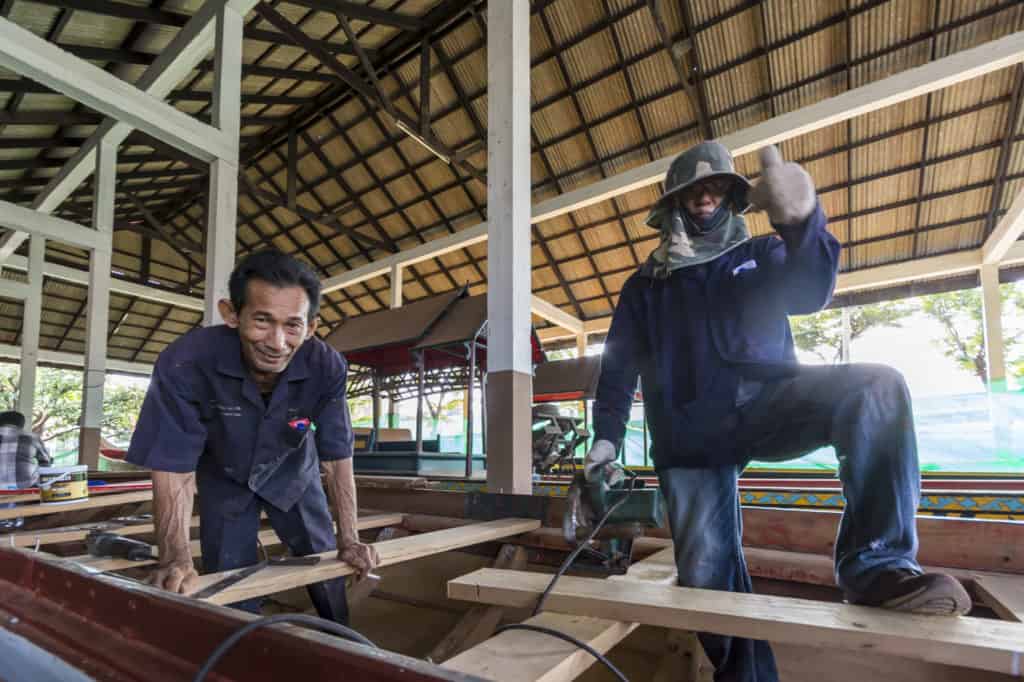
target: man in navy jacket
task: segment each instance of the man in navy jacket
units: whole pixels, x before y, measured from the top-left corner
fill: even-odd
[[[668,508],[680,585],[750,593],[751,583],[743,556],[737,478],[750,461],[785,461],[826,445],[835,446],[846,503],[835,551],[836,579],[849,602],[919,613],[958,615],[970,610],[970,598],[952,576],[923,573],[916,560],[917,541],[914,517],[918,505],[920,480],[909,392],[900,373],[888,367],[876,365],[801,366],[797,362],[787,315],[815,313],[829,302],[835,283],[840,245],[829,232],[809,174],[796,163],[784,163],[775,146],[761,150],[762,174],[756,187],[735,172],[729,151],[716,142],[704,142],[676,157],[667,175],[666,190],[646,222],[661,232],[660,246],[623,287],[606,343],[594,414],[595,442],[584,466],[589,477],[599,467],[615,466],[639,375],[652,442],[651,451]],[[779,679],[768,643],[702,633],[701,641],[716,670],[715,679],[765,682]],[[751,239],[742,214],[752,204],[766,211],[777,234]]]

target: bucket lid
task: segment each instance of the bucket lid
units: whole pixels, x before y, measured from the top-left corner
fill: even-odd
[[[40,475],[51,474],[61,474],[69,472],[73,472],[88,471],[88,465],[71,465],[68,466],[39,467],[38,471]]]

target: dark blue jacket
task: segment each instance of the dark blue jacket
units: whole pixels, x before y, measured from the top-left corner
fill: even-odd
[[[789,375],[797,363],[787,315],[814,313],[828,304],[835,284],[840,244],[826,229],[826,219],[820,205],[802,226],[775,226],[780,234],[752,239],[707,264],[677,270],[664,280],[655,279],[641,269],[624,284],[606,342],[594,412],[595,438],[621,444],[638,380],[640,375],[646,417],[652,437],[652,455],[656,467],[725,465],[746,461],[750,453],[736,452],[734,433],[740,425],[736,399],[740,379],[764,381]]]
[[[176,472],[197,472],[198,494],[217,499],[226,514],[245,509],[255,494],[287,512],[312,482],[319,480],[319,461],[351,457],[353,438],[345,392],[347,365],[340,354],[315,337],[303,343],[278,381],[267,404],[244,365],[237,331],[223,325],[195,329],[168,346],[158,357],[126,460],[157,470]],[[288,422],[308,417],[317,426],[315,431],[299,431]]]

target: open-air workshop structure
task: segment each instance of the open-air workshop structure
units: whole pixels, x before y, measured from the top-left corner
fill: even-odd
[[[560,420],[533,404],[593,399],[601,365],[585,351],[606,336],[624,283],[659,243],[644,223],[677,154],[703,140],[718,140],[734,155],[738,173],[757,179],[759,151],[773,144],[809,171],[841,254],[832,308],[976,287],[982,290],[985,374],[994,387],[1007,383],[1000,286],[1024,276],[1024,3],[1006,0],[0,0],[0,359],[20,364],[17,410],[31,416],[39,365],[82,370],[79,460],[102,482],[85,502],[44,506],[35,490],[0,491],[0,679],[191,680],[217,643],[255,617],[223,605],[263,597],[265,614],[310,611],[304,586],[354,573],[330,551],[305,564],[274,564],[282,543],[266,523],[258,535],[267,564],[239,579],[234,570],[201,574],[199,598],[167,594],[139,583],[159,557],[130,560],[92,552],[85,537],[96,529],[156,545],[148,471],[100,471],[105,376],[150,374],[161,351],[190,330],[223,322],[218,306],[237,260],[271,246],[310,265],[323,286],[317,336],[350,358],[349,396],[372,398],[372,426],[355,434],[360,538],[378,549],[380,568],[348,588],[353,627],[381,650],[313,631],[277,625],[255,631],[225,657],[217,679],[610,680],[584,644],[615,662],[632,680],[711,680],[696,631],[770,640],[784,680],[1006,680],[1024,676],[1024,480],[926,479],[918,523],[920,564],[954,574],[976,603],[970,616],[938,619],[843,604],[831,564],[843,495],[835,478],[747,477],[741,481],[743,542],[756,596],[677,587],[671,534],[653,520],[586,552],[574,571],[544,591],[575,543],[562,531],[568,491],[591,417]],[[441,390],[465,395],[467,436],[453,453],[424,437],[423,397]],[[415,430],[392,424],[396,401],[418,398]],[[764,212],[745,217],[753,236],[773,234]],[[543,429],[559,443],[566,449],[535,452]],[[512,622],[556,630],[574,643],[535,630],[499,628]],[[191,521],[191,554],[202,562],[197,516]],[[942,515],[947,503],[975,518]],[[576,349],[572,360],[547,359],[563,349]]]

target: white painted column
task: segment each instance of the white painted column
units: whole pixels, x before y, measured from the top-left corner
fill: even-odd
[[[579,334],[576,338],[577,356],[578,358],[582,358],[586,356],[587,340],[587,336],[584,332],[583,334]]]
[[[21,358],[17,410],[25,415],[27,424],[31,425],[33,418],[36,379],[39,351],[42,293],[44,273],[45,238],[39,235],[33,235],[30,242],[28,268],[28,295],[24,301],[21,340]]]
[[[391,266],[390,279],[390,308],[400,308],[403,304],[403,279],[404,269],[401,264],[395,264]]]
[[[841,310],[841,320],[842,328],[841,347],[840,354],[842,363],[851,363],[851,357],[852,335],[851,316],[851,312],[849,307],[843,307]]]
[[[229,298],[228,281],[234,265],[237,230],[238,182],[238,164],[221,159],[211,162],[207,218],[206,273],[204,307],[204,325],[215,325],[223,322],[217,307],[218,300]],[[224,132],[237,147],[240,134],[240,87],[242,56],[243,16],[226,4],[218,13],[216,21],[215,78],[213,95],[212,118],[213,126]]]
[[[531,285],[530,50],[530,0],[489,0],[487,10],[488,107],[488,334],[487,431],[490,439],[487,455],[487,479],[490,492],[526,494],[532,493],[531,444],[532,360],[530,342],[532,289]]]
[[[106,238],[90,253],[85,352],[85,365],[83,375],[82,409],[79,447],[79,463],[86,464],[92,469],[98,468],[103,402],[109,322],[109,301],[117,155],[117,145],[103,141],[97,147],[94,193],[93,222],[95,229]]]
[[[982,288],[984,326],[984,339],[986,352],[987,370],[990,388],[1005,388],[1006,374],[1003,330],[1002,325],[1002,310],[999,286],[999,269],[997,264],[985,264],[980,267],[980,276]]]

